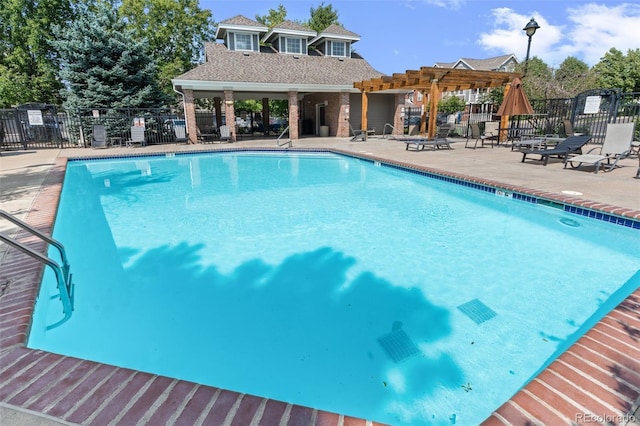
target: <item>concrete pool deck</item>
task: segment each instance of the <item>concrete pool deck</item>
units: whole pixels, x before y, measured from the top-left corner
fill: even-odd
[[[24,256],[10,252],[3,243],[0,247],[0,395],[0,425],[106,424],[110,421],[122,424],[149,423],[160,419],[175,424],[366,424],[356,419],[173,380],[26,349],[24,345],[30,314],[42,267]],[[583,424],[609,422],[616,424],[640,424],[640,290],[636,290],[628,299],[608,315],[546,370],[487,419],[486,424]],[[453,150],[405,151],[405,143],[373,137],[366,142],[355,142],[342,138],[309,138],[294,141],[293,147],[332,149],[413,166],[503,187],[625,217],[640,219],[640,180],[634,179],[639,160],[636,156],[623,160],[620,168],[610,173],[594,173],[588,168],[582,170],[563,169],[561,162],[552,160],[546,167],[536,161],[521,162],[522,155],[506,147],[465,149],[463,140],[454,140]],[[0,160],[0,184],[2,209],[49,233],[53,222],[66,158],[243,148],[276,148],[275,140],[241,140],[235,144],[171,145],[94,150],[85,148],[37,150],[4,152]],[[18,236],[15,229],[2,220],[0,231]]]

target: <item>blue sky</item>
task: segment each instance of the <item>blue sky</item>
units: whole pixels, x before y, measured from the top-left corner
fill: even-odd
[[[626,53],[630,49],[640,49],[640,5],[638,1],[603,0],[594,2],[579,0],[498,1],[488,0],[369,0],[330,1],[324,0],[325,5],[331,4],[339,14],[339,20],[345,28],[361,36],[361,40],[352,46],[375,68],[386,74],[433,65],[437,62],[452,62],[460,58],[480,59],[512,53],[522,62],[526,57],[527,38],[522,29],[533,16],[541,27],[532,38],[530,57],[538,57],[551,66],[556,67],[569,56],[574,56],[593,66],[612,46]],[[294,0],[290,1],[200,0],[200,7],[212,11],[214,20],[218,22],[240,14],[252,19],[258,14],[264,15],[281,4],[287,9],[287,18],[291,20],[308,20],[311,7],[319,7],[321,1]]]

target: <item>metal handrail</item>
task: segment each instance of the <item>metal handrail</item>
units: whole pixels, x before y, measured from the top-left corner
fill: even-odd
[[[23,229],[27,230],[41,239],[57,248],[60,254],[61,259],[63,263],[62,267],[66,278],[68,275],[70,266],[68,260],[64,246],[59,242],[43,234],[24,222],[18,219],[4,210],[0,210],[0,216],[3,217]]]
[[[32,257],[44,264],[52,268],[56,276],[57,283],[57,287],[59,291],[59,296],[63,306],[63,311],[64,317],[59,321],[45,328],[49,330],[58,326],[70,319],[72,313],[74,308],[74,286],[72,282],[72,276],[64,247],[61,243],[41,233],[15,217],[0,209],[0,215],[11,222],[30,232],[58,249],[63,263],[62,267],[55,261],[35,251],[10,237],[0,233],[0,240]]]
[[[389,123],[385,123],[384,128],[383,126],[382,138],[385,138],[386,136],[386,131],[387,127],[390,127],[392,130],[392,132],[396,130],[394,126],[393,125]],[[390,135],[392,134],[394,133],[390,133]]]
[[[281,144],[280,141],[280,140],[284,134],[288,132],[290,126],[288,125],[277,138],[276,141],[277,146],[283,146],[288,144],[290,149],[292,146],[292,140],[290,139],[287,141]]]

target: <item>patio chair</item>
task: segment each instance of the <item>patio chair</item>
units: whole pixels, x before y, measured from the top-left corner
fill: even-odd
[[[582,153],[581,148],[590,141],[592,137],[587,135],[581,136],[572,136],[568,137],[554,147],[549,149],[533,150],[524,150],[523,153],[522,162],[524,162],[528,155],[540,155],[541,157],[539,161],[543,161],[543,165],[546,166],[550,156],[557,156],[565,161],[569,154]]]
[[[91,143],[92,148],[107,148],[107,136],[105,126],[101,124],[96,124],[98,125],[93,125]]]
[[[562,124],[563,122],[563,132],[565,137],[574,136],[575,136],[573,129],[572,122],[568,119],[563,119]]]
[[[222,143],[222,141],[226,141],[231,142],[232,140],[232,134],[227,125],[221,125],[219,129],[219,139]]]
[[[434,146],[436,148],[445,147],[448,149],[452,149],[448,140],[448,136],[452,128],[452,126],[448,124],[442,124],[437,130]]]
[[[493,149],[494,145],[493,142],[497,139],[498,133],[498,122],[487,122],[485,124],[485,132],[480,132],[479,124],[475,123],[470,125],[471,129],[471,136],[466,140],[465,144],[465,148],[469,148],[476,149],[477,145],[480,140],[481,144],[481,147],[484,148],[485,141],[489,141]],[[475,140],[474,144],[473,146],[469,146],[470,140]],[[496,126],[490,124],[495,123]]]
[[[593,149],[585,154],[572,157],[568,156],[565,160],[564,165],[565,169],[568,163],[574,168],[580,167],[583,164],[591,164],[595,165],[594,173],[597,173],[601,166],[605,172],[613,170],[617,165],[619,160],[629,155],[631,151],[631,144],[633,139],[635,123],[632,122],[628,123],[607,123],[606,132],[604,142],[602,146]],[[599,149],[599,153],[591,153]]]
[[[139,144],[144,147],[145,143],[145,128],[141,126],[131,126],[131,137],[126,142],[126,147],[131,147],[134,145]]]
[[[197,140],[202,143],[213,142],[217,139],[219,138],[218,133],[214,131],[213,133],[202,133],[200,127],[196,125],[197,135]]]

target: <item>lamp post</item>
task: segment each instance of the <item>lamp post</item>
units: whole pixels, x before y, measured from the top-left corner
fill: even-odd
[[[531,42],[532,37],[536,31],[540,27],[533,17],[531,19],[523,29],[528,37],[528,43],[526,56],[525,61],[525,66],[524,71],[523,78],[526,76],[527,72]]]

